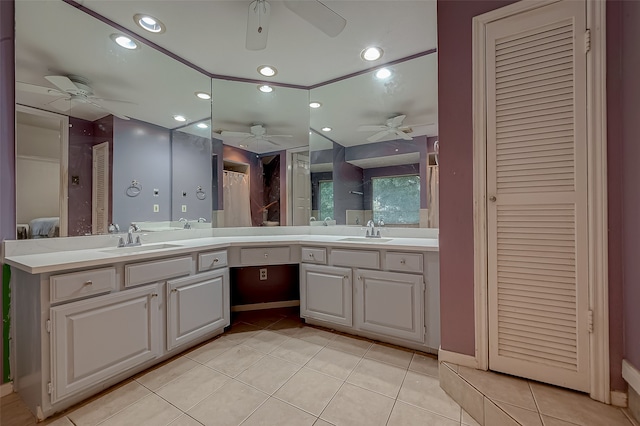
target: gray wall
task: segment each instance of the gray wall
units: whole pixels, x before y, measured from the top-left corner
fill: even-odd
[[[113,136],[113,185],[112,189],[113,199],[112,209],[113,215],[113,222],[118,224],[121,230],[126,230],[130,222],[155,221],[171,221],[171,150],[170,131],[164,128],[135,120],[124,120],[114,117]],[[137,180],[142,186],[142,192],[136,197],[128,197],[125,192],[133,180]],[[154,203],[159,205],[159,212],[154,213],[153,208]],[[159,189],[159,195],[154,197],[153,190]]]
[[[173,130],[171,143],[172,157],[172,220],[183,218],[190,220],[196,220],[202,217],[211,223],[212,201],[212,166],[211,162],[212,154],[212,140]],[[197,186],[201,186],[205,194],[205,198],[201,200],[196,197]],[[182,213],[182,205],[187,205],[187,211]]]
[[[333,152],[334,156],[333,165],[334,214],[337,225],[342,225],[346,224],[346,210],[364,210],[364,197],[360,195],[349,193],[353,191],[363,192],[363,169],[346,162],[345,159],[345,147],[334,142]]]

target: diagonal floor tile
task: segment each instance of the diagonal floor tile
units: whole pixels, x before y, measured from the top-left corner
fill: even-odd
[[[533,411],[537,410],[535,402],[527,381],[525,380],[502,374],[478,370],[466,367],[460,366],[459,373],[462,377],[482,393],[493,400],[503,402]]]
[[[243,345],[247,346],[264,353],[269,353],[286,341],[290,338],[282,334],[277,333],[273,331],[264,330],[257,333],[242,343]]]
[[[460,421],[460,406],[441,389],[438,379],[410,371],[408,371],[399,393],[398,400],[411,404],[451,419]]]
[[[232,377],[236,376],[259,360],[266,355],[248,347],[241,345],[235,346],[217,357],[206,363],[206,365]]]
[[[150,395],[151,391],[137,382],[132,381],[114,390],[75,410],[68,414],[69,419],[77,426],[90,426],[95,425],[108,418],[144,397]]]
[[[360,357],[333,349],[325,347],[306,364],[306,367],[313,369],[332,376],[342,380],[345,380],[361,359]]]
[[[413,351],[406,349],[393,347],[377,343],[372,345],[364,356],[366,358],[395,365],[401,368],[408,369],[414,355]]]
[[[200,364],[186,357],[180,357],[163,364],[159,367],[143,373],[138,378],[137,376],[136,381],[151,390],[154,391],[181,375]]]
[[[190,370],[167,384],[156,391],[156,394],[181,410],[186,411],[195,405],[222,386],[230,379],[226,376],[205,366],[199,366]]]
[[[234,380],[231,380],[217,391],[205,399],[186,413],[194,418],[205,426],[237,426],[254,412],[269,396],[249,386]]]
[[[222,338],[218,338],[185,354],[186,357],[200,363],[204,364],[217,356],[225,352],[232,347],[237,345],[239,343]]]
[[[438,357],[425,355],[423,354],[415,353],[408,368],[409,370],[428,375],[435,377],[439,377],[439,366],[437,358]]]
[[[271,398],[257,409],[246,421],[241,424],[244,426],[310,426],[315,423],[316,417],[275,398]]]
[[[338,335],[327,344],[328,347],[352,354],[361,357],[365,355],[365,354],[372,345],[372,342],[368,340],[360,338],[346,336],[344,335]]]
[[[323,346],[324,346],[336,337],[336,335],[328,331],[318,328],[306,326],[298,330],[299,331],[292,336],[294,337]]]
[[[322,411],[327,405],[341,386],[343,382],[342,381],[307,368],[302,368],[283,386],[274,394],[274,396],[317,416],[319,416]]]
[[[393,399],[353,385],[345,383],[340,389],[319,417],[337,426],[367,425],[368,426],[385,425],[393,407],[394,401]]]
[[[459,422],[449,419],[411,405],[398,401],[395,404],[388,422],[386,426],[455,426],[460,424]]]
[[[155,394],[151,394],[112,416],[99,424],[102,426],[159,426],[168,425],[182,414],[181,411]]]
[[[368,359],[363,359],[349,376],[347,382],[384,395],[395,399],[397,396],[406,374],[406,370],[399,367]]]
[[[267,355],[237,376],[236,379],[252,386],[270,395],[276,391],[300,369],[299,365],[295,364]]]
[[[295,338],[293,338],[286,341],[272,351],[270,354],[294,363],[304,365],[324,347],[302,340]]]

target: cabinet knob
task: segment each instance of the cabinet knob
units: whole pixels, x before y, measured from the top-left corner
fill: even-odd
[[[402,265],[406,264],[406,260],[405,259],[401,259],[400,262]]]
[[[170,291],[173,293],[177,293],[178,290],[175,288]]]
[[[159,295],[157,293],[153,293],[152,292],[151,297],[156,297]]]
[[[213,263],[218,263],[219,261],[219,259],[218,258],[214,258]]]
[[[86,286],[91,286],[93,284],[92,280],[88,280],[83,284]]]
[[[494,202],[497,200],[496,196],[490,196],[489,199],[489,201]]]
[[[357,279],[359,280],[362,280],[362,277],[360,276],[359,275]]]
[[[264,255],[265,258],[268,258],[268,254],[266,252]]]
[[[343,276],[344,279],[348,279],[348,276],[346,275]]]
[[[309,253],[309,257],[312,258],[314,257],[314,254],[313,253]]]

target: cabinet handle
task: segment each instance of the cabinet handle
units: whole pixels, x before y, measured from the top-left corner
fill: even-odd
[[[213,263],[218,263],[219,261],[219,259],[218,258],[214,258]]]
[[[309,257],[312,258],[314,258],[314,254],[313,253],[309,253]]]
[[[86,286],[91,286],[93,284],[92,280],[88,280],[83,284]]]
[[[406,264],[406,260],[405,259],[401,259],[400,262],[402,265]]]
[[[178,290],[175,288],[171,290],[172,293],[176,293]]]
[[[151,297],[156,297],[159,295],[157,293],[153,293],[152,292]]]

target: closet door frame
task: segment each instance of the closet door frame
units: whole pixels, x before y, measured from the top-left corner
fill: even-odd
[[[606,29],[605,2],[586,0],[588,35],[585,35],[585,49],[589,48],[587,56],[587,94],[588,114],[587,118],[588,160],[588,209],[589,307],[593,315],[593,331],[590,336],[590,395],[592,399],[607,403],[611,403],[609,352],[608,268],[607,209],[607,152],[606,123],[606,86],[605,82],[606,68]],[[487,151],[487,114],[485,78],[486,62],[485,42],[486,26],[494,21],[554,3],[559,0],[540,0],[515,3],[473,18],[472,62],[473,66],[473,170],[474,183],[473,194],[474,216],[474,289],[475,321],[475,356],[467,359],[469,366],[487,371],[489,356],[488,303],[487,165],[486,159]]]

